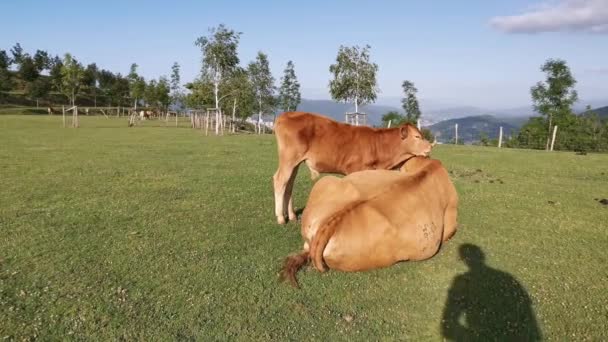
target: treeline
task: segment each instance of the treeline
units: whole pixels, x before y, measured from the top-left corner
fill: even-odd
[[[25,52],[18,42],[8,52],[0,49],[0,102],[23,102],[23,99],[51,106],[61,104],[100,106],[132,106],[143,105],[163,111],[167,110],[172,101],[177,99],[172,97],[170,84],[166,77],[147,81],[137,73],[137,64],[132,64],[130,72],[127,76],[104,69],[100,69],[94,62],[85,66],[68,52],[62,57],[50,55],[47,51],[37,50],[32,54]],[[178,72],[172,75],[172,80],[176,76],[179,83],[179,67],[176,63],[173,70]]]

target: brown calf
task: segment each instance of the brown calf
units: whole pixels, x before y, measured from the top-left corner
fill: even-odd
[[[296,220],[296,215],[293,209],[292,191],[298,167],[305,160],[314,180],[321,173],[334,173],[346,175],[357,171],[373,169],[392,169],[398,167],[410,156],[426,156],[430,153],[432,146],[415,126],[408,124],[396,128],[380,129],[362,126],[354,126],[337,122],[324,116],[301,112],[285,112],[276,119],[275,130],[278,148],[278,168],[273,178],[275,202],[275,214],[279,224],[285,224],[285,213],[287,212],[290,220]]]

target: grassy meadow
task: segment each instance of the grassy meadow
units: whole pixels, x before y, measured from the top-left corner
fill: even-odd
[[[300,291],[278,281],[277,273],[285,256],[300,249],[302,243],[298,223],[277,226],[273,212],[272,177],[277,165],[276,147],[273,135],[205,136],[182,121],[179,127],[156,120],[128,129],[126,118],[80,117],[80,129],[61,128],[61,116],[0,116],[0,339],[85,340],[361,340],[390,340],[437,341],[447,337],[445,325],[463,324],[481,340],[501,339],[500,327],[516,330],[536,329],[545,341],[596,341],[608,339],[608,208],[594,199],[608,198],[608,155],[439,145],[432,154],[448,168],[460,195],[459,230],[434,258],[421,262],[405,262],[386,269],[360,273],[317,272],[307,268],[299,273]],[[486,257],[479,276],[461,277],[469,269],[458,254],[464,244],[476,245]],[[295,206],[302,209],[312,185],[308,171],[301,167],[295,187]],[[517,310],[531,313],[535,327],[518,325]],[[470,312],[449,322],[459,308]],[[459,299],[451,303],[448,293],[456,293]],[[468,295],[476,304],[461,304]]]

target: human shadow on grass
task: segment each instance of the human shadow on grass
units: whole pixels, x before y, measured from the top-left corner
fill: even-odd
[[[510,274],[490,267],[485,264],[484,253],[478,246],[471,244],[464,244],[459,247],[460,258],[469,266],[469,271],[454,278],[446,301],[441,324],[441,331],[446,340],[459,341],[541,341],[541,332],[537,323],[529,295],[519,282]]]

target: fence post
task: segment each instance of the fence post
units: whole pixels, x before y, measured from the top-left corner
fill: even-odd
[[[504,127],[500,126],[499,135],[498,148],[501,148],[503,135],[503,128]]]
[[[421,129],[420,120],[421,119],[417,119],[417,127],[419,131]]]
[[[63,128],[67,127],[66,126],[65,117],[65,106],[62,106],[63,123]]]
[[[387,127],[388,128],[392,127],[391,126],[392,120],[389,120]]]
[[[556,138],[556,134],[558,126],[556,125],[555,124],[553,132],[552,137],[550,148],[550,151],[553,151],[554,147],[554,143]]]
[[[458,142],[458,125],[456,122],[455,127],[455,143],[457,146]]]

